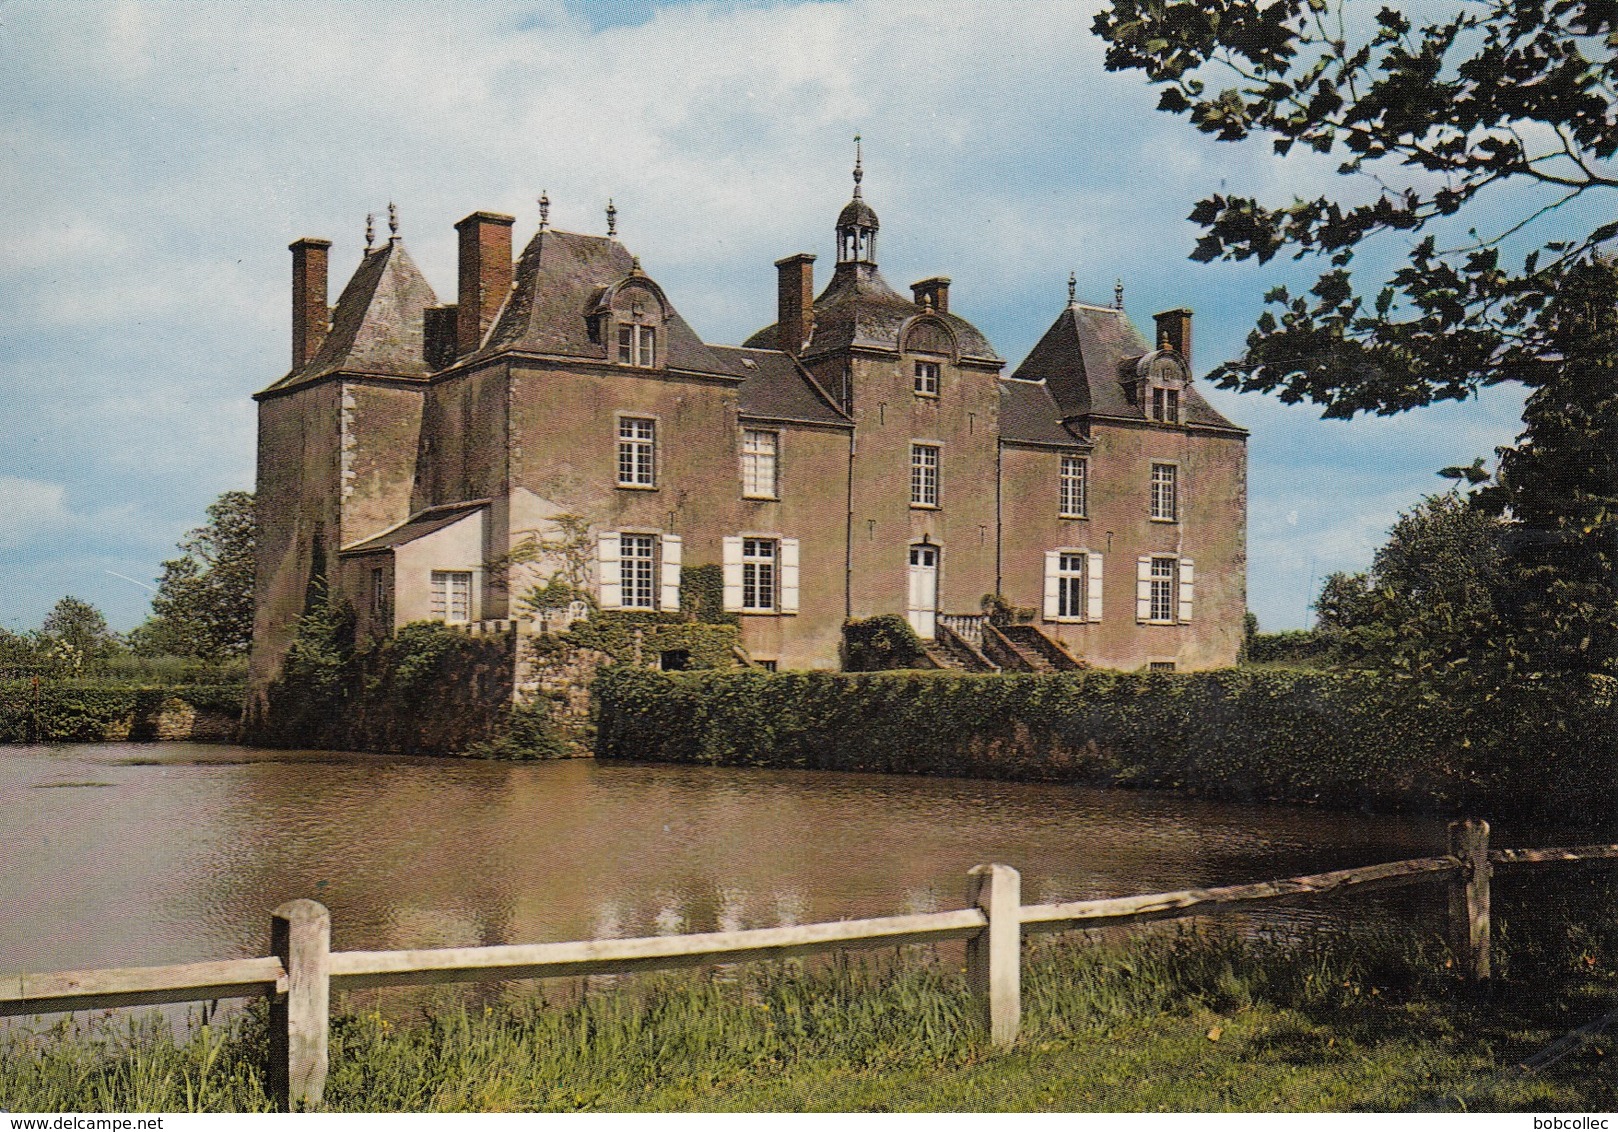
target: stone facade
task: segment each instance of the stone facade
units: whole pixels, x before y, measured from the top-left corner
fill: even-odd
[[[836,668],[846,619],[899,613],[927,639],[980,615],[988,594],[1034,610],[1034,628],[1093,666],[1201,669],[1234,663],[1245,609],[1245,432],[1216,413],[1198,393],[1190,368],[1190,311],[1159,314],[1154,350],[1120,308],[1070,300],[1034,351],[1011,374],[982,334],[952,309],[949,279],[920,280],[906,298],[886,284],[876,265],[877,216],[861,195],[857,168],[855,195],[836,222],[837,258],[830,283],[814,298],[814,256],[802,252],[778,261],[778,320],[739,347],[704,344],[619,240],[553,230],[546,221],[514,260],[511,217],[479,211],[460,222],[458,303],[443,306],[396,236],[367,254],[324,325],[327,242],[300,239],[294,249],[294,368],[258,396],[260,549],[252,681],[260,689],[277,673],[296,620],[321,579],[355,606],[361,633],[383,635],[412,620],[525,619],[534,585],[569,578],[601,609],[675,610],[683,567],[719,565],[748,656],[778,668]]]

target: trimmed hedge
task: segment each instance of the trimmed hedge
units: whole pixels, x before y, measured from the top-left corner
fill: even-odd
[[[0,682],[0,743],[148,740],[161,737],[164,715],[183,714],[185,709],[234,721],[240,717],[245,696],[243,686],[214,684],[173,686],[86,684],[41,680],[37,696],[31,680]],[[225,726],[217,717],[211,730],[216,731]]]
[[[1592,818],[1607,814],[1616,780],[1614,683],[1509,688],[1486,700],[1464,701],[1377,674],[1233,669],[1191,674],[1126,674],[1099,670],[1037,675],[762,673],[652,673],[614,669],[599,678],[599,756],[718,764],[943,775],[1170,788],[1226,799],[1309,801],[1345,807],[1403,808],[1480,813],[1589,806]]]

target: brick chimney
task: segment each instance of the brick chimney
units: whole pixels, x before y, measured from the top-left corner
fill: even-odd
[[[1159,348],[1166,341],[1185,361],[1188,367],[1191,363],[1192,333],[1192,310],[1181,308],[1158,313],[1154,316],[1157,330],[1157,341],[1154,345]]]
[[[513,280],[513,217],[479,210],[455,225],[459,238],[458,267],[459,271],[456,325],[456,354],[461,357],[473,352],[480,344],[506,299]]]
[[[289,245],[293,258],[292,289],[292,370],[299,370],[318,353],[329,329],[331,314],[327,301],[328,291],[328,251],[332,241],[305,237]]]
[[[923,306],[930,305],[937,313],[947,313],[949,309],[949,291],[951,279],[940,276],[922,280],[911,285],[915,304]]]
[[[816,256],[806,253],[799,253],[776,262],[778,273],[778,313],[777,342],[778,348],[795,356],[800,354],[812,335],[814,326],[813,299],[813,266]]]

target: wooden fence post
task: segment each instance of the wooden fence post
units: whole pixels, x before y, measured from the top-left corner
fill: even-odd
[[[328,1068],[328,1033],[330,982],[330,914],[324,906],[312,900],[298,899],[283,904],[271,913],[271,953],[280,960],[287,973],[286,991],[272,996],[270,1012],[270,1053],[269,1078],[272,1098],[283,1111],[296,1111],[320,1104]]]
[[[1020,874],[1009,866],[994,864],[976,866],[969,871],[968,902],[984,911],[988,918],[988,927],[967,941],[967,970],[969,987],[994,1046],[1008,1046],[1016,1040],[1020,1021]]]
[[[1461,859],[1464,867],[1450,887],[1451,945],[1467,981],[1482,984],[1491,977],[1490,885],[1492,868],[1488,855],[1490,825],[1479,818],[1449,824],[1449,853]]]

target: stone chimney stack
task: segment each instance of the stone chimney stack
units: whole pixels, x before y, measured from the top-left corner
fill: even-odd
[[[940,276],[923,280],[911,285],[915,304],[923,306],[931,306],[937,313],[947,313],[949,309],[949,298],[950,278]]]
[[[816,256],[806,253],[799,253],[776,262],[778,273],[778,348],[795,356],[800,355],[813,333],[813,266]]]
[[[1157,341],[1153,346],[1160,347],[1165,341],[1178,353],[1182,355],[1188,367],[1191,363],[1192,345],[1192,310],[1181,308],[1158,313],[1154,316],[1157,330]]]
[[[463,357],[477,349],[506,299],[513,281],[513,217],[479,210],[455,225],[459,236],[458,259],[458,299],[456,321],[456,354]]]
[[[292,293],[292,370],[300,369],[319,352],[329,328],[331,315],[327,300],[328,292],[328,251],[332,241],[305,237],[289,245],[293,258]]]

